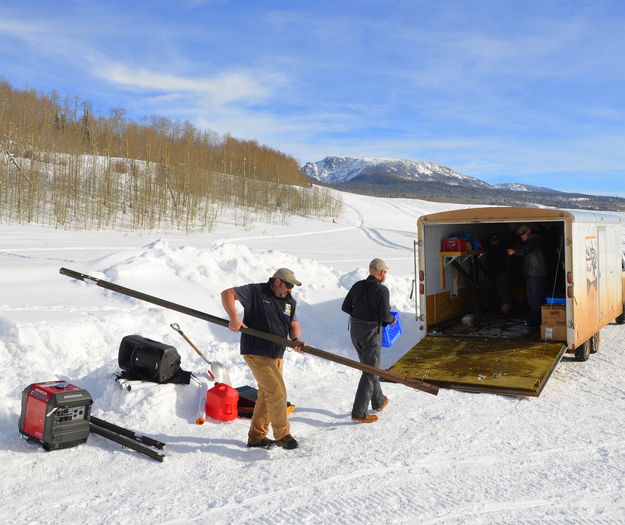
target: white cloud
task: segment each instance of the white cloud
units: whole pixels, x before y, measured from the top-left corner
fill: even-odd
[[[17,48],[23,60],[27,61],[27,57],[42,57],[49,58],[54,57],[72,60],[78,49],[82,49],[82,45],[77,45],[77,41],[73,42],[59,31],[54,30],[44,23],[37,20],[28,21],[7,16],[0,9],[0,50],[3,46],[9,49],[7,56],[14,55]]]
[[[35,22],[26,22],[8,17],[3,12],[0,18],[0,34],[1,34],[20,39],[27,42],[41,42],[41,33],[45,31],[45,27]]]
[[[209,97],[213,103],[222,104],[236,100],[258,100],[268,97],[272,91],[272,84],[279,80],[276,76],[261,78],[246,72],[223,73],[206,78],[197,78],[173,75],[144,68],[135,68],[125,65],[111,62],[94,70],[96,76],[109,82],[127,87],[152,91],[202,94],[202,96]]]

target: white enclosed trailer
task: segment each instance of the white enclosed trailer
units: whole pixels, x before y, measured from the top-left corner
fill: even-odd
[[[566,351],[572,352],[577,360],[585,360],[598,349],[600,329],[611,322],[623,323],[624,279],[621,220],[618,216],[595,212],[513,207],[489,207],[464,209],[425,215],[418,219],[415,264],[417,291],[416,307],[418,326],[423,338],[389,370],[395,373],[425,380],[443,387],[529,396],[539,395],[555,367]],[[484,243],[493,233],[514,247],[516,230],[525,223],[542,235],[548,270],[541,330],[531,329],[523,324],[524,304],[524,281],[520,264],[512,264],[510,271],[512,293],[516,307],[510,315],[501,315],[496,308],[489,310],[489,275],[485,263]],[[481,245],[451,251],[442,241],[459,235],[483,241]]]

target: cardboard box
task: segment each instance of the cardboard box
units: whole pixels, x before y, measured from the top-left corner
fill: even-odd
[[[547,326],[560,325],[566,324],[566,307],[559,305],[543,305],[541,309],[542,324]]]
[[[567,337],[566,328],[565,324],[550,325],[542,324],[541,327],[541,339],[545,340],[566,341]]]

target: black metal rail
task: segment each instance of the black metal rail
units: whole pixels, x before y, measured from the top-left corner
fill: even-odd
[[[95,424],[97,426],[127,437],[140,443],[160,449],[164,448],[166,444],[150,437],[138,434],[130,430],[111,423],[94,416],[90,416],[90,422]]]
[[[117,432],[110,429],[112,427],[118,428],[127,433],[132,433],[132,432],[94,417],[92,416],[89,423],[90,431],[105,438],[115,442],[125,447],[129,448],[158,461],[162,463],[165,455],[151,448],[144,442],[139,441],[135,438]],[[96,424],[94,420],[105,424],[103,426]],[[146,436],[141,436],[144,440]],[[155,441],[157,443],[161,444],[161,442]]]

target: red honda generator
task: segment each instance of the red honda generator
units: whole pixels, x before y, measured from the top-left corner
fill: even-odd
[[[22,391],[22,409],[19,421],[19,431],[23,436],[40,442],[46,450],[53,450],[72,447],[87,441],[90,429],[89,425],[91,408],[93,401],[90,395],[85,389],[58,380],[31,384]]]

